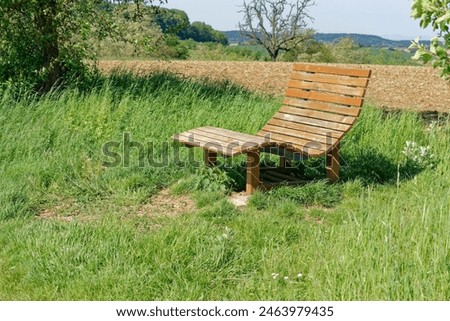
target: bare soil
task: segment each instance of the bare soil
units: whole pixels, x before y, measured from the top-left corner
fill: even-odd
[[[247,206],[250,195],[249,195],[244,192],[236,193],[238,192],[233,192],[228,198],[229,201],[238,208],[244,208]]]
[[[438,71],[427,67],[401,66],[367,65],[346,65],[350,67],[368,68],[373,71],[366,97],[366,101],[382,108],[391,109],[409,109],[419,111],[425,111],[450,112],[450,83],[440,78]],[[195,78],[208,78],[214,80],[228,80],[252,90],[269,94],[283,95],[293,63],[251,62],[184,61],[108,61],[99,61],[99,68],[106,73],[118,69],[130,70],[140,74],[146,74],[161,71],[168,71],[183,76]]]
[[[168,189],[164,189],[152,197],[144,204],[137,206],[122,206],[118,212],[122,213],[122,219],[127,219],[132,216],[145,217],[156,217],[167,216],[174,217],[186,214],[195,211],[197,208],[193,200],[188,195],[172,195]],[[43,210],[37,217],[38,219],[49,220],[54,220],[62,222],[70,222],[74,221],[83,222],[97,220],[101,217],[97,215],[102,212],[107,212],[109,208],[90,212],[86,215],[86,210],[82,205],[78,204],[73,200],[61,200],[57,205]],[[151,228],[157,228],[161,225],[156,225]]]
[[[177,216],[185,214],[194,211],[196,207],[195,203],[191,200],[189,196],[183,195],[171,195],[169,190],[167,189],[161,191],[150,200],[150,202],[140,207],[137,213],[138,216]]]

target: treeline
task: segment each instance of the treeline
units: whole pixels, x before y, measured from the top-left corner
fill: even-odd
[[[287,52],[280,54],[279,61],[290,62],[340,63],[373,64],[394,65],[415,65],[419,63],[411,59],[412,53],[404,49],[392,49],[360,46],[352,39],[348,38],[344,38],[335,43],[322,43],[312,39],[293,49]],[[270,61],[270,57],[262,46],[245,44],[224,46],[220,44],[210,43],[196,43],[189,51],[189,59],[198,60],[252,61]]]
[[[228,37],[223,33],[214,29],[209,25],[203,22],[196,22],[190,23],[188,15],[184,11],[177,9],[173,9],[159,8],[154,17],[154,21],[161,29],[163,33],[175,35],[182,40],[186,40],[191,39],[197,42],[213,42],[220,43],[224,45],[228,45]]]
[[[212,43],[223,46],[228,46],[228,37],[223,33],[214,29],[209,25],[203,22],[190,22],[188,15],[183,10],[162,8],[148,7],[140,8],[138,17],[135,5],[121,6],[109,5],[107,8],[114,17],[114,19],[118,25],[126,26],[127,32],[121,33],[121,40],[107,38],[100,43],[100,48],[99,53],[101,58],[146,58],[169,59],[189,59],[191,51],[196,48],[197,44],[204,43]]]

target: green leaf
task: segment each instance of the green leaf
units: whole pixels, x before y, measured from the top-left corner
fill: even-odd
[[[450,21],[450,10],[448,10],[445,14],[436,20],[437,23],[449,23]]]

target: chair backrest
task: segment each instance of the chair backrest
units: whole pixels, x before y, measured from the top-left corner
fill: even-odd
[[[360,113],[371,72],[370,70],[344,68],[324,65],[304,64],[294,64],[293,69],[288,85],[282,107],[257,135],[271,138],[269,139],[280,144],[284,142],[291,150],[312,156],[319,156],[325,154],[337,145],[342,138],[352,127]]]

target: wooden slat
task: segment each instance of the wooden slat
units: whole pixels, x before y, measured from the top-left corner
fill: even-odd
[[[357,87],[366,88],[369,80],[366,78],[359,78],[344,76],[324,74],[316,74],[304,72],[292,72],[290,79],[295,80],[299,80],[315,82],[333,84],[337,84]]]
[[[289,89],[290,88],[296,89],[313,90],[327,92],[342,95],[346,95],[359,97],[363,97],[365,92],[365,88],[352,87],[335,84],[329,84],[314,82],[305,81],[297,80],[290,80],[288,84]]]
[[[286,181],[285,180],[276,176],[271,173],[273,172],[266,172],[263,177],[264,177],[265,180],[270,182],[271,183],[280,183],[284,181]]]
[[[342,137],[344,132],[331,129],[327,129],[319,127],[302,124],[290,121],[287,121],[276,118],[276,114],[275,117],[269,120],[267,124],[268,125],[272,125],[302,131],[324,136]]]
[[[243,152],[248,149],[253,149],[260,145],[256,140],[262,140],[255,135],[255,141],[240,141],[232,137],[225,137],[217,134],[205,132],[200,129],[201,128],[197,128],[188,131],[188,133],[193,134],[195,140],[199,136],[202,138],[208,138],[210,142],[219,142],[223,146],[228,148],[228,147],[232,149],[238,147],[240,148],[241,152]]]
[[[241,146],[237,145],[230,144],[229,142],[225,142],[216,140],[211,140],[211,138],[199,135],[192,136],[192,134],[186,133],[182,133],[174,136],[173,138],[174,140],[184,144],[189,145],[196,147],[200,147],[204,149],[229,156],[232,156],[243,153]]]
[[[200,140],[193,141],[190,139],[181,134],[177,134],[177,135],[173,137],[173,140],[184,144],[188,147],[200,147],[204,149],[209,151],[218,153],[229,156],[233,156],[239,154],[239,150],[224,150],[224,148],[219,144],[218,143],[214,144]]]
[[[333,122],[331,122],[313,118],[300,116],[278,112],[274,117],[281,120],[289,121],[307,125],[310,126],[320,127],[320,128],[336,130],[346,132],[351,128],[351,125],[344,124]]]
[[[270,175],[277,177],[286,181],[291,181],[298,180],[298,178],[293,176],[288,175],[275,170],[270,171],[266,172]]]
[[[338,141],[339,137],[333,136],[332,134],[328,136],[319,135],[315,134],[287,128],[278,126],[270,125],[266,125],[262,130],[267,132],[281,134],[289,136],[296,138],[301,138],[313,142],[318,142],[329,145],[332,145]]]
[[[298,138],[282,134],[270,132],[263,130],[258,133],[264,135],[269,135],[271,141],[278,143],[280,145],[284,146],[283,144],[295,146],[301,150],[306,146],[307,146],[311,149],[317,150],[319,152],[324,152],[328,150],[331,146],[327,144],[311,141],[306,139]]]
[[[362,108],[356,107],[348,107],[332,104],[313,101],[291,98],[286,98],[283,102],[284,105],[288,105],[294,107],[300,107],[313,110],[324,111],[332,113],[357,117],[358,117]]]
[[[355,117],[334,114],[318,111],[292,107],[282,106],[279,111],[283,113],[301,116],[324,120],[337,123],[341,123],[350,125],[354,123],[356,119]]]
[[[352,97],[342,96],[334,94],[319,92],[288,88],[286,92],[286,96],[290,97],[306,99],[318,101],[327,102],[350,106],[361,107],[363,103],[363,99],[359,97]]]
[[[344,68],[332,66],[321,65],[303,64],[293,64],[293,70],[298,71],[303,71],[317,73],[321,73],[339,75],[343,75],[355,77],[362,77],[369,78],[372,71],[363,69],[356,69]]]
[[[201,135],[193,135],[188,132],[178,134],[173,137],[174,140],[185,144],[202,147],[206,145],[206,144],[211,145],[212,148],[204,148],[213,151],[219,151],[217,150],[228,148],[229,150],[236,149],[236,150],[241,149],[237,143],[230,147],[230,142],[225,142],[216,140],[212,140],[210,137],[206,137]]]
[[[236,146],[241,146],[242,142],[238,140],[231,138],[224,137],[219,135],[209,133],[205,133],[196,128],[197,129],[192,129],[187,132],[186,133],[186,134],[190,134],[194,140],[198,137],[205,139],[206,139],[211,142],[218,142],[222,145],[228,144],[232,144]]]
[[[220,128],[207,126],[208,127],[204,127],[196,128],[196,129],[206,133],[208,133],[220,135],[224,137],[232,138],[243,142],[254,142],[259,144],[263,144],[265,143],[264,139],[258,136],[233,131]]]
[[[276,183],[264,182],[260,185],[260,188],[265,191],[268,191],[276,187],[283,186],[289,186],[302,185],[310,183],[310,181],[304,180],[299,180],[295,181],[289,181],[280,183]]]
[[[309,146],[305,146],[293,144],[287,148],[285,149],[288,150],[299,151],[304,155],[305,155],[309,157],[319,157],[325,155],[330,149],[331,151],[331,147],[328,147],[328,149],[326,152],[314,149]]]

